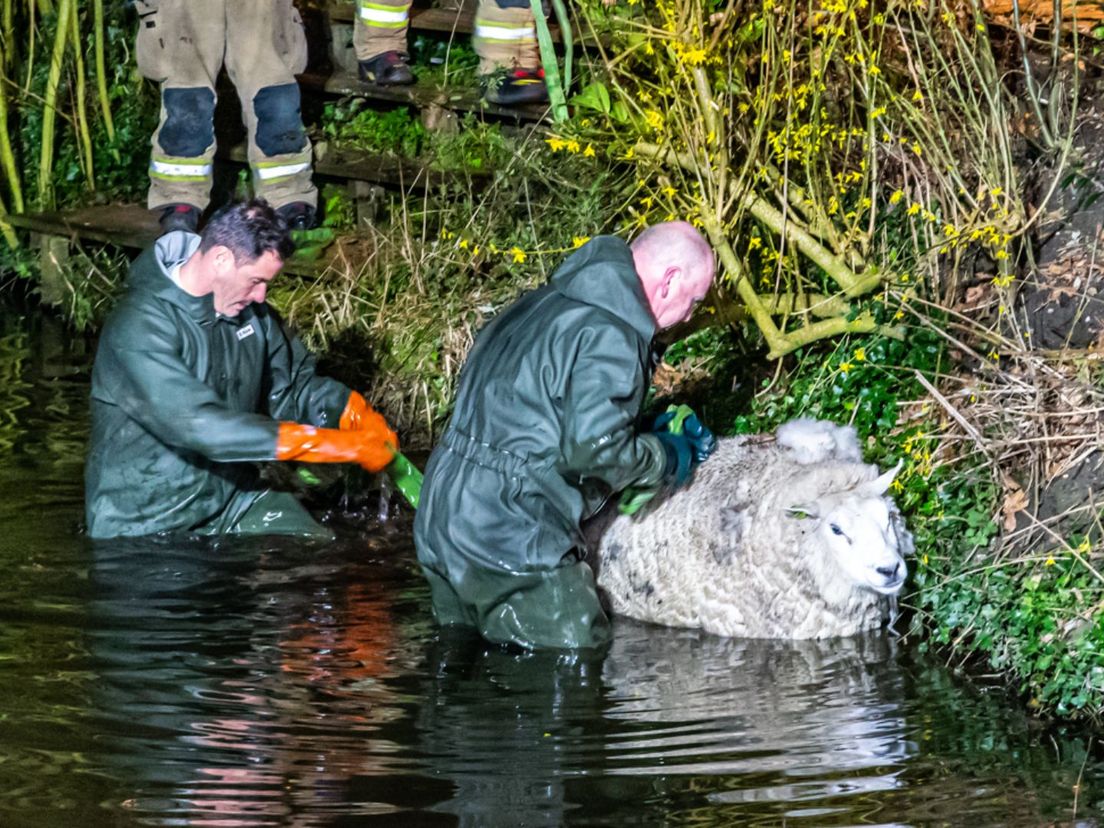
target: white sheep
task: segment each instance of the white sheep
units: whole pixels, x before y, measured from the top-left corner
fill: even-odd
[[[757,437],[722,438],[714,454],[696,470],[692,482],[637,516],[596,521],[587,531],[598,581],[614,613],[669,626],[700,628],[724,636],[800,639],[846,636],[883,625],[895,611],[895,598],[908,574],[904,556],[913,552],[912,539],[887,491],[898,468],[880,475],[876,466],[855,461],[858,439],[835,432],[836,426],[806,420],[804,425],[784,427],[782,444]],[[822,447],[827,433],[833,448]]]

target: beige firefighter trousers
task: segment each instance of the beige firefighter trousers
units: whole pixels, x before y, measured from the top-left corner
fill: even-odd
[[[520,68],[533,69],[541,66],[534,20],[528,0],[519,6],[519,0],[479,0],[476,13],[473,46],[480,59],[480,74],[488,74],[499,68],[514,69]],[[358,61],[368,60],[386,51],[407,52],[407,30],[410,4],[409,0],[357,0],[357,16],[354,28],[354,45]]]
[[[161,120],[152,140],[148,205],[151,210],[171,204],[190,204],[203,210],[209,201],[216,144],[214,132],[215,82],[223,65],[237,90],[248,135],[248,155],[256,196],[265,198],[274,208],[295,202],[317,205],[317,192],[312,182],[312,149],[301,120],[299,89],[294,76],[306,66],[306,42],[299,14],[288,0],[138,0],[139,26],[136,50],[139,69],[148,78],[161,83]]]

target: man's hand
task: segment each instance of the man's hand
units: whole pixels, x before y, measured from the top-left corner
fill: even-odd
[[[399,450],[398,437],[377,414],[378,423],[369,418],[366,426],[358,430],[327,429],[290,422],[279,423],[276,447],[276,459],[280,461],[293,461],[323,463],[356,463],[370,472],[380,472],[391,462]]]
[[[381,414],[377,413],[359,392],[352,391],[339,421],[339,428],[343,431],[370,430],[390,430]]]
[[[651,431],[658,433],[671,431],[684,435],[692,445],[695,465],[703,462],[712,454],[716,447],[716,439],[710,430],[702,424],[697,415],[687,406],[673,406],[654,419]]]
[[[679,488],[687,483],[694,467],[694,451],[692,443],[685,435],[672,433],[665,431],[655,432],[667,455],[667,461],[664,476],[664,484],[673,488]]]

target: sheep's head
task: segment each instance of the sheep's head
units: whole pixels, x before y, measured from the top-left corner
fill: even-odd
[[[903,556],[911,550],[911,540],[890,500],[885,495],[898,470],[900,465],[877,478],[841,492],[825,494],[811,502],[794,505],[789,511],[793,516],[812,521],[811,531],[821,549],[826,550],[828,561],[855,586],[872,590],[883,595],[896,595],[902,587],[908,570]]]

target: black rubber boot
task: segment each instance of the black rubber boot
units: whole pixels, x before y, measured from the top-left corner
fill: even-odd
[[[415,83],[415,78],[406,63],[406,56],[396,51],[388,51],[367,60],[357,62],[361,80],[379,86],[402,85],[409,85]]]
[[[276,209],[276,213],[286,221],[289,231],[308,230],[314,228],[316,221],[316,211],[314,207],[304,202],[292,202]]]
[[[543,69],[516,69],[500,77],[488,79],[485,98],[490,103],[506,106],[512,106],[524,104],[538,104],[548,102],[548,95]]]
[[[197,229],[201,211],[192,205],[184,204],[171,204],[160,209],[159,223],[163,234],[179,230],[195,233]]]

